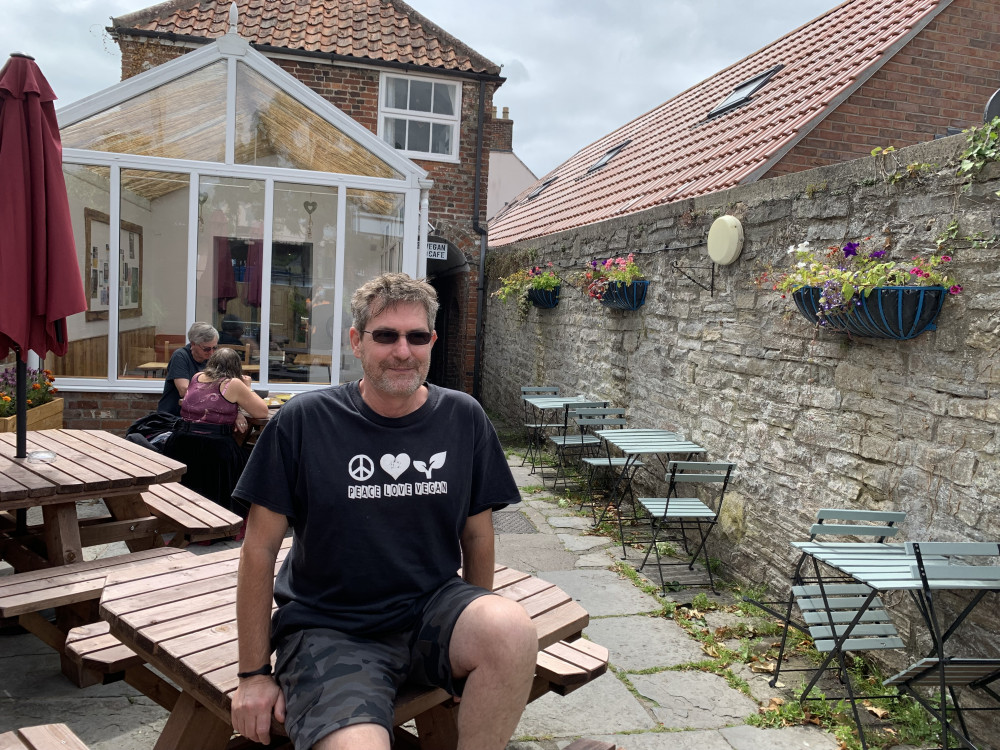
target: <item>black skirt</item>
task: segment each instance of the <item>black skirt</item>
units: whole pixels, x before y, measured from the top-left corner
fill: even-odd
[[[232,497],[232,493],[245,467],[249,454],[248,450],[236,443],[230,426],[193,423],[182,420],[175,428],[163,449],[164,454],[187,465],[187,470],[180,480],[183,485],[214,501],[221,506],[245,518],[249,509],[244,503]]]

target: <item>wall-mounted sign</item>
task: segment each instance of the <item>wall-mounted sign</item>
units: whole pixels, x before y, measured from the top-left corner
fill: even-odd
[[[426,257],[429,260],[447,260],[448,256],[448,247],[446,243],[442,242],[427,242]]]

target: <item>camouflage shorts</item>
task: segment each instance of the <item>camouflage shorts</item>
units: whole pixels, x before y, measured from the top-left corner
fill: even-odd
[[[298,631],[283,639],[277,646],[276,674],[286,700],[286,729],[296,748],[309,748],[329,733],[350,725],[372,723],[383,726],[392,737],[394,706],[397,689],[406,680],[444,689],[453,695],[461,695],[465,679],[454,679],[451,674],[448,646],[455,623],[465,607],[475,599],[490,593],[457,578],[447,583],[428,600],[417,623],[409,631],[370,638],[319,628]]]

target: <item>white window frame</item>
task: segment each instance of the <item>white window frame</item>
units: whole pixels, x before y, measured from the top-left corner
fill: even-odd
[[[462,110],[462,81],[430,76],[418,76],[394,72],[382,71],[380,75],[378,117],[377,136],[385,142],[385,119],[390,117],[434,124],[446,124],[452,126],[452,154],[442,154],[401,149],[396,150],[411,159],[456,163],[460,161],[461,114]],[[394,78],[452,86],[458,91],[455,100],[455,114],[451,116],[405,109],[390,108],[385,105],[385,97],[389,78]]]

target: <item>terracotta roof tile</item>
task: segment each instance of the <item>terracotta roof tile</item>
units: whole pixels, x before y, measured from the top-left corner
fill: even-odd
[[[672,202],[710,193],[756,179],[854,89],[932,18],[950,0],[849,0],[584,148],[517,197],[489,223],[490,245],[498,246],[548,234]],[[744,105],[707,121],[705,116],[738,85],[780,64],[784,66]],[[588,175],[589,166],[626,138],[632,141],[604,167]],[[553,177],[557,179],[532,201],[526,198],[541,182]]]
[[[367,59],[409,63],[433,68],[499,75],[500,68],[400,0],[236,0],[239,14],[239,32],[253,43],[313,52],[333,53]],[[130,30],[211,38],[220,37],[228,31],[231,0],[170,0],[111,20],[116,34],[127,35]]]

